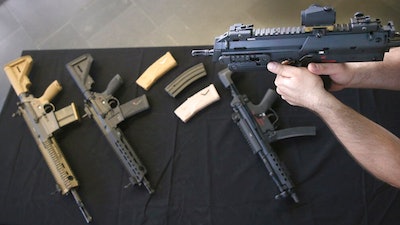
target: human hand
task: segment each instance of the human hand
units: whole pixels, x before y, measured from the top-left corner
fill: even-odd
[[[278,75],[275,80],[276,90],[279,95],[290,104],[293,105],[308,108],[315,111],[316,107],[325,99],[331,94],[325,90],[322,80],[319,75],[311,73],[307,68],[301,67],[297,67],[286,65],[282,65],[276,62],[272,62],[267,65],[268,70]]]
[[[355,73],[357,65],[358,64],[342,63],[310,63],[307,68],[312,73],[320,75],[329,75],[330,78],[332,83],[329,89],[331,91],[338,91],[350,86],[351,86],[351,84],[357,82],[353,79],[355,78]]]

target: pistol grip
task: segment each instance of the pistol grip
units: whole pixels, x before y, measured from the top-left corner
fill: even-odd
[[[60,83],[56,80],[49,85],[43,94],[39,99],[39,100],[41,104],[48,104],[62,89],[62,85],[61,87]]]
[[[272,89],[268,89],[266,93],[261,101],[258,105],[255,105],[251,103],[248,104],[251,109],[253,114],[257,114],[256,115],[264,113],[269,109],[278,97],[278,94]]]
[[[113,95],[113,94],[123,83],[122,77],[118,74],[116,74],[108,84],[106,90],[101,94],[108,95]]]

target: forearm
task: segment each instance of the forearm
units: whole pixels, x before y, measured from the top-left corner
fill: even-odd
[[[395,136],[384,128],[361,115],[352,109],[346,106],[331,95],[327,100],[317,108],[313,109],[325,121],[336,136],[349,152],[365,169],[369,171],[378,178],[396,187],[400,188],[400,142],[399,138]]]
[[[332,81],[332,85],[331,90],[334,91],[340,90],[344,88],[372,88],[377,89],[400,90],[400,48],[394,48],[386,53],[383,61],[371,62],[361,62],[339,63],[310,63],[308,67],[309,71],[315,74],[324,74],[329,75]]]
[[[347,85],[346,88],[368,88],[379,89],[396,90],[400,90],[400,73],[397,71],[400,71],[400,67],[396,70],[393,65],[387,65],[387,63],[381,62],[375,62],[371,63],[356,63],[353,65],[347,65],[354,68],[351,68],[358,73],[357,74],[352,81],[352,82]]]
[[[400,139],[379,125],[366,118],[357,112],[346,106],[323,88],[322,80],[315,74],[330,74],[337,91],[345,87],[372,87],[373,84],[375,88],[385,86],[386,89],[400,89],[400,78],[395,68],[400,66],[400,59],[391,58],[378,64],[368,63],[362,68],[362,63],[346,64],[310,64],[308,68],[312,73],[303,68],[297,68],[276,63],[268,63],[268,70],[277,74],[275,81],[277,93],[290,104],[307,108],[315,112],[325,121],[341,143],[343,144],[352,156],[367,170],[380,179],[394,186],[400,188]],[[354,77],[362,77],[358,75],[364,76],[363,80],[359,80],[359,83],[355,82]],[[359,66],[355,71],[351,66]],[[380,80],[389,80],[385,83]],[[390,73],[387,78],[385,73]],[[388,77],[393,78],[392,82]],[[400,50],[395,56],[399,55]],[[355,86],[364,84],[364,86]]]
[[[352,81],[348,84],[347,88],[372,88],[379,89],[400,90],[400,48],[394,48],[386,53],[383,61],[376,62],[354,63],[349,63],[347,64],[349,71],[353,71],[355,75]]]

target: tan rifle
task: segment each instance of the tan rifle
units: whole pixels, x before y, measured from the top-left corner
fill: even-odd
[[[53,135],[58,129],[79,119],[78,113],[74,103],[62,109],[55,111],[55,106],[49,102],[62,90],[61,85],[56,80],[49,86],[41,97],[35,98],[29,91],[31,83],[28,77],[33,62],[32,57],[27,55],[14,60],[5,65],[4,70],[12,86],[20,100],[18,107],[17,115],[22,115],[34,138],[56,182],[58,189],[62,195],[72,194],[87,223],[91,222],[92,218],[87,211],[76,190],[78,186],[78,181],[73,173]]]

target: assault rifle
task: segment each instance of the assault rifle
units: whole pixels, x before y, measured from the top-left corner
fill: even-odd
[[[22,115],[38,146],[57,184],[57,188],[63,196],[71,192],[77,204],[87,223],[91,222],[92,218],[87,211],[76,190],[78,186],[78,181],[72,171],[53,135],[53,133],[62,127],[78,120],[79,117],[74,103],[62,109],[55,111],[55,106],[49,102],[60,92],[62,88],[58,81],[55,81],[49,86],[41,97],[36,98],[28,91],[31,84],[28,75],[32,66],[32,60],[31,56],[27,55],[19,58],[7,64],[4,68],[4,70],[12,86],[20,100],[18,104],[18,110],[15,115]]]
[[[385,53],[392,47],[400,46],[399,33],[395,31],[393,22],[389,21],[386,25],[382,25],[380,19],[374,19],[359,12],[355,14],[348,24],[335,24],[336,17],[336,13],[334,9],[330,7],[322,7],[317,5],[313,5],[301,12],[302,22],[302,26],[298,27],[289,27],[254,29],[253,25],[235,24],[230,27],[228,32],[215,38],[214,48],[210,50],[192,50],[192,56],[212,56],[212,60],[227,65],[231,71],[265,70],[267,64],[271,61],[281,62],[297,66],[305,66],[312,62],[351,62],[374,61],[382,61]]]
[[[258,154],[263,162],[268,171],[268,173],[278,188],[279,192],[275,197],[275,199],[284,198],[290,196],[297,204],[299,201],[297,194],[295,193],[294,186],[287,172],[285,167],[271,147],[270,143],[280,140],[293,137],[315,135],[315,127],[296,127],[277,130],[275,128],[278,117],[275,112],[271,107],[278,95],[274,90],[268,89],[262,100],[258,105],[254,105],[245,95],[240,94],[233,81],[231,78],[232,73],[228,68],[218,73],[219,77],[225,88],[230,89],[233,99],[231,102],[231,106],[234,112],[232,116],[233,121],[237,124],[252,150],[254,154]],[[269,120],[275,118],[273,122]]]
[[[128,173],[130,184],[137,185],[144,185],[150,194],[154,192],[149,182],[145,177],[147,170],[138,157],[122,132],[117,126],[121,122],[125,119],[149,108],[149,104],[145,95],[136,98],[122,105],[119,102],[112,94],[121,86],[123,82],[121,77],[118,73],[109,83],[105,91],[100,94],[91,90],[91,87],[94,81],[89,73],[93,59],[90,54],[85,54],[77,58],[66,64],[66,67],[72,77],[85,97],[84,109],[87,115],[94,120],[110,144]]]

